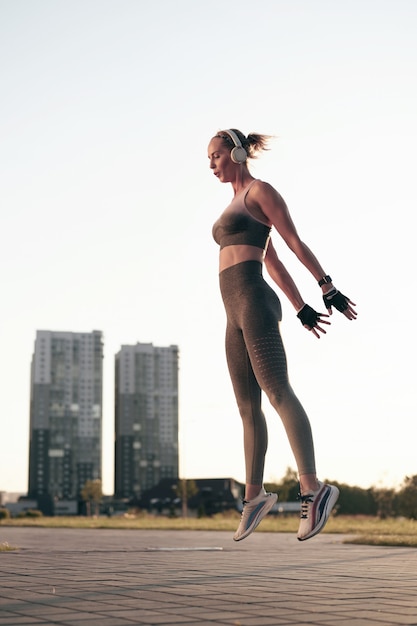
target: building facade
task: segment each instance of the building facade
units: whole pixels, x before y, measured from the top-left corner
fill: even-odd
[[[31,371],[29,478],[28,496],[42,502],[62,500],[79,500],[81,491],[87,480],[101,479],[102,455],[102,421],[103,351],[102,334],[99,330],[89,333],[37,331]]]
[[[124,345],[116,356],[115,363],[115,497],[137,500],[144,491],[156,485],[163,478],[178,480],[178,346],[156,347],[152,344],[138,343],[132,346]]]

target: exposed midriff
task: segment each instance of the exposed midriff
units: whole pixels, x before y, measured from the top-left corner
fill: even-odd
[[[244,244],[240,244],[236,245],[230,245],[225,247],[220,250],[219,267],[220,272],[236,264],[247,261],[258,261],[262,264],[264,257],[264,250],[256,246]]]

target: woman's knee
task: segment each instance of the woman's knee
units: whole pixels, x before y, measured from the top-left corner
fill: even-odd
[[[245,424],[245,422],[252,424],[264,420],[264,416],[260,404],[259,406],[255,404],[249,400],[249,401],[241,402],[243,401],[238,402],[238,409],[243,423]]]
[[[265,391],[269,401],[274,408],[278,410],[283,404],[283,403],[287,402],[293,393],[289,385],[281,385]]]

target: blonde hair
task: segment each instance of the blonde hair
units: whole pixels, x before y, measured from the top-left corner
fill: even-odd
[[[249,158],[257,158],[259,152],[268,150],[268,144],[272,137],[272,136],[263,134],[253,133],[249,133],[247,137],[238,129],[230,129],[236,134],[239,139]],[[214,136],[222,139],[228,148],[232,149],[235,145],[231,137],[228,135],[226,130],[221,130]]]

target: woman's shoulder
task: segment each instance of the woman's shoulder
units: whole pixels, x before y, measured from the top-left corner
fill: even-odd
[[[262,203],[262,200],[267,201],[284,202],[282,197],[275,187],[271,185],[271,184],[260,179],[255,179],[252,184],[250,189],[252,200]]]

